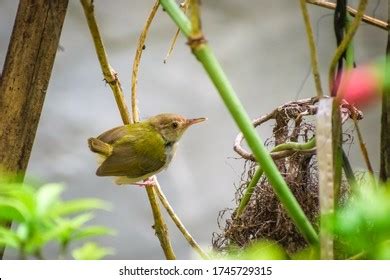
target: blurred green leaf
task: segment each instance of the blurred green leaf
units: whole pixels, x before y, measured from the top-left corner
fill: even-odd
[[[71,240],[72,240],[75,233],[82,226],[93,218],[93,215],[90,213],[85,213],[87,214],[82,214],[71,219],[58,219],[57,221],[57,225],[58,231],[57,229],[56,234],[59,240],[63,243],[67,243]]]
[[[85,224],[91,221],[94,216],[92,211],[98,209],[109,209],[108,204],[101,200],[97,199],[81,199],[63,202],[61,197],[64,187],[59,184],[47,184],[37,188],[21,183],[8,183],[5,179],[0,176],[0,222],[13,221],[14,227],[10,229],[0,226],[0,246],[9,246],[15,248],[24,256],[29,256],[40,257],[45,245],[52,241],[58,242],[63,254],[73,240],[84,239],[107,234],[113,234],[113,231],[103,226],[85,226]],[[78,254],[87,258],[101,258],[112,251],[99,247],[87,246],[80,249]]]
[[[79,200],[75,200],[58,203],[53,209],[52,211],[51,211],[53,215],[60,216],[64,216],[81,212],[86,211],[90,211],[96,209],[106,210],[110,210],[110,205],[107,203],[99,199],[77,199]]]
[[[14,248],[18,248],[19,247],[21,243],[19,238],[16,233],[15,233],[10,229],[2,227],[0,227],[0,245],[10,246]]]
[[[79,230],[76,232],[75,233],[72,239],[75,240],[79,240],[81,239],[94,237],[104,235],[114,235],[115,233],[116,232],[107,227],[101,226],[91,226]]]
[[[88,242],[81,247],[76,249],[72,251],[72,256],[77,260],[99,260],[109,255],[113,255],[114,251],[110,248],[108,248],[102,247],[94,243],[90,242]]]
[[[294,254],[292,257],[293,260],[316,260],[320,259],[320,256],[318,248],[317,248],[310,246]]]
[[[0,220],[11,221],[9,220],[14,220],[20,222],[26,221],[31,219],[31,214],[28,209],[23,203],[12,198],[0,198]]]
[[[242,251],[238,253],[229,254],[229,258],[235,259],[246,260],[279,260],[286,259],[287,256],[284,250],[274,242],[269,241],[265,240],[261,240],[249,246]]]
[[[371,185],[365,184],[356,189],[346,205],[335,213],[329,232],[335,235],[339,248],[337,249],[353,258],[376,259],[390,258],[389,250],[390,230],[390,189],[384,186],[380,186],[375,188]]]
[[[58,203],[59,203],[60,195],[63,191],[64,189],[63,185],[51,183],[53,184],[46,184],[39,188],[36,194],[37,208],[37,214],[40,216],[45,215],[50,208],[54,205]]]
[[[34,216],[36,212],[36,202],[35,189],[32,187],[27,185],[22,188],[20,188],[13,190],[9,192],[10,198],[13,198],[19,202],[24,205],[24,206],[27,210],[29,212],[30,216]]]
[[[16,234],[18,237],[20,239],[24,241],[28,239],[29,235],[29,229],[27,224],[23,223],[17,226]]]

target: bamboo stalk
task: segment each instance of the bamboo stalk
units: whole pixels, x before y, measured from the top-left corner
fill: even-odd
[[[257,133],[248,115],[219,63],[210,47],[206,44],[202,34],[193,39],[192,35],[192,29],[191,22],[177,5],[174,0],[160,0],[160,2],[172,19],[180,28],[184,35],[190,39],[188,43],[197,59],[200,61],[217,89],[226,107],[229,111],[237,125],[242,132],[256,159],[264,170],[264,172],[274,189],[278,197],[297,227],[309,243],[316,244],[318,241],[318,236],[310,222],[307,218],[302,209],[281,175],[271,157]],[[189,16],[193,19],[195,17]]]

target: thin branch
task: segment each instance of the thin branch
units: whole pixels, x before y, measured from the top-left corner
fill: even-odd
[[[368,172],[372,175],[374,175],[374,173],[371,162],[369,158],[369,154],[368,152],[362,135],[356,118],[354,116],[353,120],[354,124],[357,134],[360,147],[365,163],[367,167]]]
[[[137,103],[137,83],[139,67],[142,54],[144,48],[147,35],[151,24],[155,15],[158,10],[160,4],[158,0],[157,0],[153,6],[146,21],[145,25],[141,34],[139,38],[136,53],[134,58],[131,81],[131,98],[132,114],[134,122],[139,122],[139,115]]]
[[[346,50],[348,46],[352,40],[359,26],[361,21],[364,14],[365,9],[367,5],[367,0],[360,0],[357,13],[354,20],[351,24],[346,33],[344,38],[336,50],[332,59],[330,66],[328,76],[329,90],[330,94],[334,89],[335,75],[335,70],[338,62],[341,57]]]
[[[170,47],[164,60],[164,64],[168,62],[167,61],[173,51],[174,48],[177,40],[180,33],[180,28],[177,28],[177,30],[171,42]],[[180,5],[180,6],[185,14],[186,13],[188,9],[189,4],[189,0],[184,0]]]
[[[362,20],[362,21],[366,23],[380,28],[384,30],[389,30],[389,24],[384,21],[380,20],[376,18],[365,15],[363,15]],[[336,4],[334,3],[321,0],[306,0],[307,3],[334,10],[336,8]],[[358,11],[348,5],[347,10],[350,15],[354,17],[356,16]]]
[[[180,29],[178,28],[173,38],[172,39],[169,49],[166,56],[163,61],[164,63],[165,64],[166,64],[168,59],[173,51],[174,48],[177,40],[180,33]]]
[[[147,192],[152,211],[155,223],[153,227],[163,249],[165,256],[167,260],[175,260],[176,258],[175,254],[174,254],[170,240],[168,236],[168,230],[166,225],[164,221],[158,204],[154,185],[149,185],[145,187]]]
[[[160,186],[156,179],[155,182],[155,190],[160,200],[170,216],[177,227],[182,233],[185,238],[193,249],[199,254],[202,259],[209,259],[209,257],[202,249],[187,230],[183,224],[175,213],[172,207],[166,197],[162,191]]]
[[[314,38],[313,32],[310,21],[310,17],[308,11],[306,3],[306,0],[300,0],[302,14],[303,14],[304,21],[310,50],[311,64],[312,71],[318,97],[322,97],[323,95],[323,91],[322,89],[320,76],[318,68],[318,64],[317,51]]]
[[[98,27],[94,14],[94,9],[93,0],[80,0],[82,5],[93,40],[97,56],[100,63],[105,81],[109,84],[112,90],[117,104],[119,109],[122,120],[124,124],[129,124],[132,122],[125,100],[121,86],[116,72],[112,68],[109,63],[107,56],[100,33]]]

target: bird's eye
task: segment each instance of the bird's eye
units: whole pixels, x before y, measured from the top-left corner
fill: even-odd
[[[174,129],[178,128],[179,124],[177,122],[173,122],[172,124],[172,128],[174,128]]]

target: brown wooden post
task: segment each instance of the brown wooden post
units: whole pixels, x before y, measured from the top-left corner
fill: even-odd
[[[20,0],[11,38],[0,81],[0,167],[7,172],[23,174],[27,167],[40,116],[53,65],[68,4],[68,0]],[[4,250],[0,250],[1,257]]]

